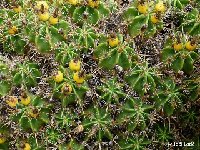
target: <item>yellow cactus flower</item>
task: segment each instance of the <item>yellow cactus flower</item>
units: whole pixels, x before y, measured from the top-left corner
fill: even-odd
[[[188,41],[185,45],[186,49],[190,51],[192,51],[196,49],[197,45],[196,44],[191,42],[192,41]]]
[[[53,77],[55,82],[57,82],[58,83],[63,81],[63,73],[60,71],[58,71],[56,75]]]
[[[81,62],[79,60],[75,59],[74,59],[69,62],[69,66],[70,70],[75,71],[79,71],[81,68]]]
[[[68,3],[72,5],[77,5],[78,4],[78,0],[68,0]]]
[[[49,6],[46,1],[36,1],[35,9],[37,10],[41,10],[42,6],[43,6],[45,11],[47,11],[49,8]]]
[[[67,84],[64,84],[62,88],[61,89],[61,90],[64,95],[68,95],[71,94],[72,90],[72,89],[71,85]]]
[[[73,78],[75,82],[79,84],[83,83],[85,79],[84,76],[83,72],[76,72],[75,74],[74,72]]]
[[[12,26],[8,31],[9,34],[11,35],[16,34],[18,30],[16,26]]]
[[[49,18],[49,13],[47,12],[43,12],[45,13],[39,13],[38,16],[39,20],[43,21],[47,21]]]
[[[145,4],[139,4],[137,8],[140,13],[145,14],[148,12],[148,5],[144,3]]]
[[[17,6],[12,9],[17,13],[20,13],[22,11],[22,7],[21,6]]]
[[[163,2],[164,1],[162,1],[158,2],[155,6],[155,11],[157,12],[161,12],[162,13],[166,11],[166,8]]]
[[[31,150],[31,147],[29,143],[25,143],[24,149],[22,150]]]
[[[173,46],[174,50],[178,51],[182,49],[183,49],[183,44],[181,43],[174,43]]]
[[[20,98],[22,104],[26,106],[30,104],[31,100],[30,95],[29,97],[26,93],[22,93],[21,97]]]
[[[1,144],[5,143],[6,139],[1,133],[0,135],[0,144]]]
[[[11,96],[11,98],[10,96],[8,100],[6,100],[6,102],[9,106],[13,108],[14,106],[15,108],[18,103],[18,99],[15,97]]]
[[[31,150],[31,147],[29,143],[27,143],[21,142],[19,146],[22,150]]]
[[[152,15],[151,18],[151,22],[155,24],[159,22],[159,17],[158,19],[157,15]]]
[[[100,0],[88,0],[88,6],[92,7],[93,8],[98,7],[100,2],[98,1]]]
[[[118,37],[112,38],[114,37],[110,37],[108,40],[109,46],[114,47],[118,45],[119,44],[119,40]]]
[[[59,20],[58,17],[50,16],[49,21],[50,24],[53,25],[57,24]]]

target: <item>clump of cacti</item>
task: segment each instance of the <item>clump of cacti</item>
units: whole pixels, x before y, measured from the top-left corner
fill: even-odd
[[[140,0],[131,1],[95,0],[49,0],[41,1],[37,0],[17,1],[13,0],[0,2],[0,115],[0,149],[6,150],[11,149],[36,150],[50,149],[67,150],[76,149],[80,150],[89,149],[131,150],[148,149],[170,149],[183,148],[179,142],[191,142],[194,149],[198,149],[200,144],[199,111],[200,78],[199,61],[199,33],[200,29],[199,16],[200,2],[196,0],[192,1],[186,0],[158,0],[154,1]]]

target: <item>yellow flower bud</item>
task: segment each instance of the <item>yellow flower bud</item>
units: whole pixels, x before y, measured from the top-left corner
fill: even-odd
[[[74,72],[73,78],[75,82],[79,84],[83,83],[85,79],[84,80],[84,76],[82,72],[76,72],[75,74]]]
[[[25,146],[23,150],[31,150],[31,147],[29,143],[25,143]]]
[[[98,7],[100,2],[98,1],[100,0],[88,0],[88,6],[92,7],[93,8]]]
[[[9,106],[13,108],[14,106],[15,108],[18,103],[18,99],[15,97],[11,96],[11,98],[10,96],[8,100],[6,100],[6,102]]]
[[[159,22],[159,18],[155,15],[152,15],[151,18],[151,22],[155,24]]]
[[[192,51],[196,49],[197,45],[195,43],[193,44],[192,45],[191,41],[188,41],[185,45],[186,49],[190,51]]]
[[[163,2],[161,1],[159,2],[155,5],[155,11],[157,12],[161,12],[162,13],[166,11],[166,8]]]
[[[43,6],[45,11],[47,11],[49,8],[49,6],[46,1],[36,1],[35,9],[37,10],[41,10],[43,4]]]
[[[174,50],[178,51],[182,49],[183,49],[183,44],[181,43],[174,43],[173,48],[174,46]]]
[[[12,35],[17,33],[18,30],[16,26],[12,26],[8,31],[8,33]]]
[[[139,4],[138,7],[137,7],[139,12],[143,14],[146,14],[148,11],[148,5],[146,4]]]
[[[30,104],[31,100],[30,95],[29,97],[26,93],[22,93],[21,97],[20,98],[22,104],[26,106]]]
[[[47,12],[43,12],[45,13],[39,13],[38,16],[39,20],[43,21],[47,21],[49,18],[49,13]]]
[[[50,16],[49,21],[50,24],[53,25],[57,24],[59,20],[58,17],[54,18],[53,16]]]
[[[6,139],[1,133],[0,135],[0,144],[1,144],[5,143]]]
[[[56,75],[53,77],[55,82],[60,83],[58,82],[62,82],[64,78],[63,77],[63,73],[60,71],[58,71]]]
[[[68,0],[68,3],[72,5],[77,5],[78,4],[78,0]]]
[[[109,46],[114,47],[118,45],[119,44],[119,40],[117,36],[116,38],[109,38],[108,40]]]
[[[72,89],[71,85],[67,84],[64,84],[62,88],[61,89],[61,90],[64,95],[68,95],[71,94],[72,90]]]
[[[70,70],[75,71],[79,71],[81,68],[81,62],[79,60],[75,59],[74,59],[69,62],[69,66]]]

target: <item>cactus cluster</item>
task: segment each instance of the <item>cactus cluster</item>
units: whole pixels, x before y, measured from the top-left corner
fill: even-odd
[[[200,110],[200,69],[199,65],[200,35],[200,0],[125,0],[47,0],[43,1],[35,0],[3,0],[0,4],[0,150],[18,149],[29,150],[43,150],[47,149],[70,150],[102,150],[111,150],[170,149],[183,148],[183,146],[172,144],[176,142],[193,142],[192,147],[185,147],[196,149],[200,148]]]

